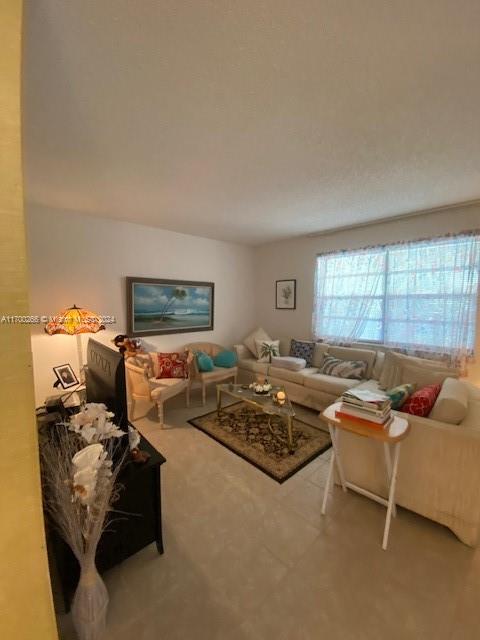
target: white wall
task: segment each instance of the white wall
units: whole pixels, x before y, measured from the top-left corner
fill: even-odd
[[[253,249],[244,246],[171,232],[139,225],[66,212],[54,211],[30,205],[27,209],[27,225],[30,271],[30,306],[32,315],[53,315],[63,308],[75,305],[88,308],[104,315],[115,315],[117,322],[94,336],[107,344],[117,334],[126,332],[126,293],[125,276],[173,278],[188,280],[211,281],[215,283],[215,325],[213,331],[148,337],[148,342],[165,351],[180,348],[188,342],[204,340],[230,346],[248,333],[254,326]],[[52,386],[55,379],[52,366],[70,362],[77,371],[76,338],[69,336],[48,336],[41,325],[32,328],[32,342],[36,398],[37,405],[42,404],[46,396],[54,392]],[[83,335],[84,348],[89,336]]]
[[[255,248],[256,300],[257,321],[273,337],[285,337],[289,336],[301,338],[310,337],[313,306],[314,274],[316,255],[324,251],[359,248],[364,246],[406,240],[410,240],[473,229],[480,228],[480,205],[464,207],[351,229],[317,237],[301,238],[259,246]],[[275,310],[275,280],[297,278],[297,301],[296,310]],[[480,362],[470,366],[469,377],[472,381],[480,383]],[[477,354],[480,361],[480,315],[477,324]]]

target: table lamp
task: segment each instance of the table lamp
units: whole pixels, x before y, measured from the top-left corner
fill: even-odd
[[[63,310],[58,314],[49,322],[45,325],[45,332],[50,335],[59,334],[75,335],[77,339],[77,348],[81,382],[84,382],[84,367],[81,334],[86,333],[96,333],[105,328],[99,315],[92,311],[74,306]]]

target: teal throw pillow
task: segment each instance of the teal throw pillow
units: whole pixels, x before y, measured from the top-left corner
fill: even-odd
[[[216,367],[226,368],[230,368],[234,367],[237,363],[237,357],[236,353],[232,351],[224,350],[219,353],[213,358],[213,362]]]
[[[197,364],[198,368],[200,372],[210,372],[214,370],[214,363],[211,357],[207,354],[203,352],[199,352],[196,354]]]
[[[390,398],[391,402],[392,409],[400,409],[407,400],[413,393],[416,385],[412,384],[403,384],[389,390],[384,393]]]

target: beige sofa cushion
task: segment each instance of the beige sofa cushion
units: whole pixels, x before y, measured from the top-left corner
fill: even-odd
[[[457,369],[447,367],[439,361],[410,356],[390,351],[387,351],[383,368],[379,381],[380,388],[387,389],[397,386],[402,383],[403,376],[402,371],[405,366],[411,366],[420,368],[424,370],[427,369],[434,370],[438,372],[443,371],[447,373],[440,381],[448,377],[458,377],[459,373]],[[426,382],[425,385],[435,383],[437,379],[432,379],[432,382]]]
[[[468,393],[467,388],[460,380],[453,378],[446,378],[431,412],[428,417],[449,424],[459,424],[463,421],[467,414],[468,408]]]
[[[306,359],[289,356],[281,356],[277,357],[273,356],[271,362],[271,366],[283,369],[287,369],[291,371],[299,371],[306,368]]]
[[[238,367],[256,373],[267,375],[269,368],[269,364],[267,363],[258,362],[256,359],[250,358],[243,358],[238,360]]]
[[[290,348],[291,338],[280,338],[279,343],[280,356],[289,356],[290,352]]]
[[[401,374],[400,384],[406,384],[408,383],[415,384],[417,389],[420,389],[428,385],[443,383],[448,377],[451,377],[451,371],[446,368],[441,368],[436,369],[429,367],[425,367],[407,364],[402,367]]]
[[[249,349],[253,356],[258,357],[256,345],[256,340],[265,340],[270,341],[271,339],[269,335],[260,327],[251,332],[243,341],[244,345]]]
[[[372,372],[372,378],[378,381],[380,379],[383,369],[385,361],[385,356],[386,356],[385,352],[377,351],[374,366]]]
[[[342,360],[355,361],[365,361],[367,364],[366,378],[368,379],[372,377],[372,372],[376,354],[375,350],[346,347],[330,346],[328,350],[328,355]]]
[[[300,385],[304,385],[304,380],[308,377],[318,372],[318,369],[314,367],[306,367],[298,371],[294,371],[283,368],[276,367],[272,365],[269,369],[268,376],[291,382],[293,382]]]
[[[462,428],[474,431],[480,434],[480,388],[462,379],[462,385],[466,388],[468,396],[468,404],[466,417],[462,420],[461,424]]]
[[[312,366],[320,369],[322,367],[324,358],[328,352],[330,344],[326,343],[316,343],[315,346],[312,362]]]
[[[234,349],[237,355],[238,360],[251,358],[251,354],[249,350],[245,345],[241,344],[235,344],[237,345],[233,345],[233,349]]]
[[[312,375],[306,376],[304,380],[304,386],[310,388],[322,391],[337,397],[343,394],[343,392],[356,386],[359,384],[359,380],[347,379],[318,373]]]

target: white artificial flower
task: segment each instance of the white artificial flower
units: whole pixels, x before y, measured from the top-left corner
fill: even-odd
[[[137,448],[140,442],[140,436],[137,430],[131,426],[129,425],[128,429],[129,433],[128,435],[129,437],[129,446],[130,450],[133,450]]]
[[[91,467],[87,467],[76,472],[73,477],[74,492],[75,496],[79,499],[82,505],[90,505],[94,501],[98,472],[97,470]]]
[[[102,403],[87,403],[81,412],[76,414],[70,418],[70,429],[79,435],[88,443],[94,443],[114,437],[122,437],[124,432],[111,422],[110,418],[115,417],[113,413],[107,410],[106,406]]]
[[[97,431],[94,425],[87,425],[77,431],[77,433],[82,436],[85,441],[89,444],[93,443],[97,441]]]
[[[73,456],[72,461],[74,465],[78,470],[91,466],[95,466],[98,462],[104,450],[103,446],[98,443],[96,444],[92,444],[84,448],[79,451]],[[98,468],[99,464],[94,468]]]
[[[86,403],[84,407],[84,412],[93,420],[106,413],[111,413],[107,412],[107,408],[105,404],[101,403]],[[113,417],[112,413],[109,417]]]
[[[93,419],[85,412],[80,410],[80,412],[70,417],[70,423],[74,428],[73,430],[77,431],[86,425],[92,425]]]
[[[95,492],[98,474],[98,470],[104,462],[107,454],[102,445],[97,443],[89,445],[75,454],[72,459],[74,469],[73,478],[73,482],[74,496],[80,501],[82,505],[89,505],[95,500]]]

